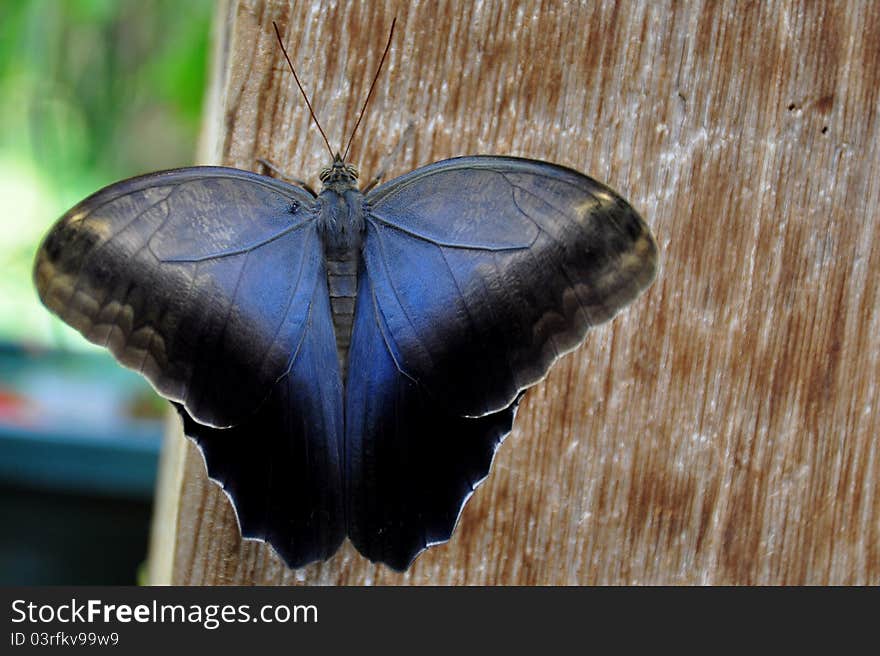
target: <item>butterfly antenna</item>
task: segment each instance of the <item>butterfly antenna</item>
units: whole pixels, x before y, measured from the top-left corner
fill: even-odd
[[[275,30],[277,39],[285,58],[294,77],[296,83],[300,91],[304,98],[312,118],[320,133],[324,140],[332,159],[334,154],[325,133],[319,123],[309,99],[301,84],[297,74],[285,48],[279,29],[275,21],[271,21]]]
[[[356,123],[344,152],[342,159],[346,161],[352,142],[363,117],[367,106],[370,100],[391,45],[393,35],[396,22],[396,16],[392,22],[387,42],[377,70],[371,85],[366,99],[362,107]]]

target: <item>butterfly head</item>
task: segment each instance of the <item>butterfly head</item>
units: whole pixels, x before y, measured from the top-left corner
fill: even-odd
[[[338,152],[333,158],[333,163],[329,166],[321,171],[321,180],[324,184],[324,189],[332,189],[336,191],[343,191],[346,189],[353,189],[357,187],[357,183],[358,171],[356,167],[345,163]]]
[[[320,174],[320,179],[323,184],[325,189],[333,189],[338,191],[356,187],[358,176],[358,171],[355,166],[345,163],[340,154],[337,152],[331,165],[323,169]]]

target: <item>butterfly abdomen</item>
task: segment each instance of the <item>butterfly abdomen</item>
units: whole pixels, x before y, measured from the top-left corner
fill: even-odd
[[[328,288],[330,296],[332,317],[337,347],[337,352],[342,380],[346,381],[348,354],[350,345],[357,288],[357,276],[360,260],[360,249],[354,249],[342,255],[336,254],[334,258],[327,257],[326,262],[327,268]]]
[[[318,223],[323,243],[333,323],[337,346],[337,352],[342,380],[346,380],[348,354],[351,336],[357,287],[357,276],[360,263],[364,226],[363,210],[364,200],[363,194],[355,188],[340,189],[326,188],[319,196],[320,208]]]

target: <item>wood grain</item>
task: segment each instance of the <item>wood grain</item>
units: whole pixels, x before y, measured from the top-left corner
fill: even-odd
[[[791,2],[445,2],[229,2],[220,18],[216,83],[206,123],[206,160],[249,169],[263,156],[313,181],[328,156],[277,50],[270,21],[277,20],[331,142],[341,141],[354,122],[394,15],[399,31],[351,159],[369,176],[411,122],[415,134],[391,169],[391,177],[438,159],[473,153],[512,154],[564,163],[608,183],[637,206],[655,232],[661,251],[661,275],[646,295],[610,324],[594,330],[583,347],[559,362],[546,380],[528,393],[511,437],[500,448],[490,476],[467,505],[451,543],[425,552],[406,574],[365,562],[348,544],[328,562],[289,572],[266,545],[240,540],[231,506],[218,487],[206,480],[201,456],[178,434],[171,437],[157,525],[167,528],[154,543],[152,581],[186,584],[268,583],[389,584],[880,584],[880,399],[880,218],[880,3]]]

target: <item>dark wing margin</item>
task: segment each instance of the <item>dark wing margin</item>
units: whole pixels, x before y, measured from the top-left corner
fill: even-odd
[[[366,268],[402,372],[455,414],[478,417],[507,408],[522,390],[540,380],[558,357],[579,345],[590,326],[609,320],[653,281],[657,264],[657,249],[651,233],[637,213],[613,190],[569,168],[531,160],[489,156],[456,158],[429,165],[381,186],[367,197],[369,211],[365,250]]]
[[[388,327],[377,304],[370,278],[361,274],[349,358],[349,372],[346,390],[346,420],[345,459],[347,532],[353,544],[364,556],[403,572],[426,547],[449,540],[463,506],[477,485],[487,476],[497,446],[511,430],[518,400],[498,413],[475,419],[456,416],[430,396],[427,390],[401,372],[395,362],[402,356],[388,339]]]
[[[36,256],[34,278],[42,303],[93,342],[107,347],[121,363],[144,374],[162,395],[184,406],[199,423],[229,427],[243,420],[267,397],[273,384],[286,372],[306,330],[306,311],[312,298],[316,277],[323,275],[320,243],[314,227],[314,199],[306,192],[279,181],[238,170],[218,167],[200,167],[155,173],[126,180],[99,191],[67,212],[46,236]]]

